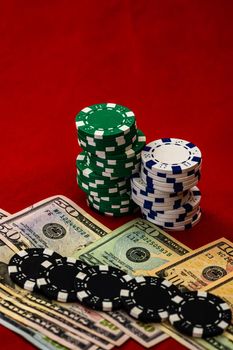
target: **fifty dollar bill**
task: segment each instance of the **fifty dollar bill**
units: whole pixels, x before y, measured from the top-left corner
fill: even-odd
[[[61,196],[56,196],[43,201],[14,215],[0,223],[0,238],[11,250],[11,255],[6,253],[6,249],[1,249],[1,258],[8,262],[13,253],[25,248],[36,247],[47,247],[60,253],[65,256],[69,256],[76,255],[78,250],[87,245],[91,242],[107,234],[109,230],[68,199]],[[109,341],[113,344],[120,345],[129,338],[123,332],[106,320],[99,314],[84,308],[77,304],[73,305],[69,304],[62,306],[57,303],[57,308],[60,313],[60,317],[67,315],[73,315],[77,326],[83,327],[89,332],[93,333],[93,340],[95,336],[102,337],[103,342]],[[35,301],[34,307],[38,309],[44,303],[39,296]],[[53,307],[48,306],[49,301],[47,305],[48,309]]]
[[[233,243],[224,238],[221,238],[196,250],[177,260],[167,264],[160,269],[155,270],[155,274],[163,278],[167,279],[178,287],[182,292],[190,290],[194,291],[199,289],[209,291],[222,297],[232,306],[232,294],[233,288],[232,281],[233,259]],[[233,344],[231,336],[232,326],[229,327],[227,332],[220,336],[211,338],[199,339],[185,336],[176,331],[169,323],[160,324],[160,329],[164,331],[186,346],[191,349],[196,346],[197,349],[202,348],[209,350],[233,350]]]
[[[95,242],[86,248],[79,252],[79,258],[91,264],[107,264],[119,268],[132,275],[141,275],[152,274],[154,269],[164,264],[188,253],[190,249],[148,221],[140,219],[135,219],[113,231],[110,235],[106,236]],[[122,311],[115,311],[105,314],[105,317],[122,329],[126,333],[145,347],[149,347],[155,345],[168,337],[154,324],[145,324],[134,319]]]
[[[233,244],[225,238],[218,240],[196,250],[188,253],[188,249],[152,224],[144,220],[137,219],[127,224],[112,232],[111,236],[107,236],[92,244],[80,253],[80,259],[93,264],[100,263],[108,264],[116,267],[120,267],[128,273],[135,276],[139,275],[158,276],[168,279],[182,290],[194,290],[202,288],[212,283],[232,271],[232,250]],[[148,346],[154,344],[156,339],[146,338],[143,329],[143,324],[134,320],[122,312],[118,311],[107,314],[113,318],[109,318],[135,339],[139,341],[138,336],[142,339],[141,344]],[[155,330],[155,333],[151,331],[151,336],[158,332],[159,327],[152,323],[150,328],[146,324],[144,327]],[[189,344],[191,349],[195,348],[195,344]],[[221,345],[225,345],[222,341]]]

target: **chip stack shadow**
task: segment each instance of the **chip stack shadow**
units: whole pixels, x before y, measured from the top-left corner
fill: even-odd
[[[77,181],[79,186],[87,195],[87,201],[89,206],[93,209],[106,215],[113,216],[121,216],[133,213],[138,207],[133,201],[130,196],[130,179],[131,175],[139,172],[141,159],[141,152],[146,142],[145,136],[141,130],[137,129],[135,117],[134,113],[126,107],[113,103],[104,103],[90,106],[83,109],[76,115],[76,124],[78,136],[78,143],[84,150],[79,154],[76,161],[77,173]]]
[[[135,174],[131,180],[131,197],[136,204],[140,206],[144,218],[161,227],[173,230],[184,230],[193,227],[200,221],[201,215],[200,203],[201,197],[201,193],[196,185],[200,179],[202,160],[201,152],[197,146],[190,142],[175,138],[163,138],[151,142],[145,146],[141,154],[142,161],[140,174]]]

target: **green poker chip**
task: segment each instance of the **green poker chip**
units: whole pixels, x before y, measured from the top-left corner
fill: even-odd
[[[115,188],[98,188],[94,189],[90,187],[85,183],[77,179],[78,184],[81,189],[88,194],[98,197],[107,196],[109,197],[114,196],[118,196],[127,193],[128,188],[123,189]]]
[[[77,156],[76,162],[76,166],[78,170],[78,172],[82,174],[84,177],[89,179],[93,182],[94,181],[102,183],[108,184],[112,183],[112,181],[116,180],[116,182],[120,181],[119,177],[105,177],[104,175],[100,175],[98,174],[91,168],[89,159],[88,154],[86,151],[82,152]]]
[[[90,106],[83,109],[77,114],[76,119],[76,126],[79,133],[88,136],[93,137],[96,139],[104,139],[116,137],[121,135],[125,135],[131,132],[136,126],[134,113],[126,107],[113,103],[104,103]]]
[[[130,191],[131,187],[130,183],[126,183],[118,186],[117,184],[112,184],[108,186],[99,186],[95,184],[88,181],[79,175],[77,176],[77,180],[81,185],[84,188],[88,191],[91,191],[96,192],[101,194],[102,193],[120,193],[122,194],[126,192]]]
[[[112,202],[111,200],[107,202],[108,201],[104,201],[99,198],[94,196],[88,195],[88,200],[93,204],[95,204],[101,207],[102,208],[108,210],[106,209],[118,210],[122,208],[126,208],[135,207],[135,202],[134,204],[133,200],[130,200],[125,203],[121,204],[117,204],[113,203]]]
[[[103,208],[95,204],[93,204],[87,200],[87,204],[90,205],[88,206],[97,212],[103,214],[107,216],[114,216],[119,217],[127,215],[133,214],[138,211],[138,207],[122,208],[118,210],[112,210]]]
[[[112,177],[120,177],[118,178],[125,177],[129,177],[134,174],[140,171],[140,162],[139,160],[136,164],[132,163],[132,165],[127,168],[120,167],[116,168],[109,167],[105,168],[100,167],[96,166],[93,164],[91,164],[92,169],[98,174],[103,176]]]
[[[112,197],[106,196],[91,196],[94,197],[96,203],[98,204],[102,203],[103,207],[104,205],[104,204],[108,205],[108,203],[109,203],[122,206],[129,206],[129,205],[132,201],[130,196],[130,192],[128,192],[122,195]]]
[[[134,157],[123,159],[108,159],[110,158],[103,159],[98,157],[94,155],[89,153],[88,155],[89,157],[90,164],[96,165],[97,164],[101,164],[97,166],[100,167],[114,167],[118,166],[118,167],[123,169],[128,167],[127,163],[128,164],[130,164],[134,163],[134,165],[140,161],[141,159],[141,155],[140,153],[134,156]]]
[[[117,146],[113,144],[111,146],[105,147],[104,145],[100,146],[95,146],[87,143],[87,142],[80,139],[78,141],[79,146],[85,150],[86,151],[94,155],[99,152],[103,152],[110,156],[111,155],[119,155],[123,152],[130,151],[128,150],[132,149],[134,142],[135,144],[135,136],[132,140],[132,141],[130,144],[126,145]]]
[[[118,167],[114,166],[107,166],[106,168],[102,168],[104,167],[93,164],[91,164],[92,167],[97,174],[105,175],[106,176],[110,176],[105,174],[109,174],[113,177],[121,177],[119,176],[129,177],[140,170],[140,161],[137,161],[137,163],[129,162],[126,164],[124,164],[128,166],[126,167],[122,167],[118,165]]]
[[[113,175],[111,176],[116,176],[120,177],[120,176],[124,177],[128,177],[131,176],[132,172],[135,169],[139,169],[140,163],[140,158],[139,160],[133,161],[129,161],[124,164],[118,164],[120,163],[113,165],[108,165],[98,161],[95,164],[92,160],[91,162],[91,166],[97,174],[99,173],[103,174],[108,173]]]
[[[137,134],[137,138],[132,147],[126,150],[127,151],[122,151],[117,154],[109,153],[102,151],[95,150],[94,154],[93,152],[91,152],[99,158],[103,159],[120,160],[128,159],[134,157],[140,153],[144,147],[146,143],[146,137],[142,131],[138,129]]]
[[[80,173],[78,173],[78,179],[88,185],[90,188],[95,189],[95,188],[99,189],[104,188],[102,189],[112,188],[125,189],[125,188],[129,190],[130,190],[131,186],[129,178],[124,180],[120,179],[122,181],[118,181],[114,180],[112,182],[106,183],[108,184],[98,181],[91,181],[90,179],[86,178]]]
[[[134,135],[135,136],[131,137],[129,141],[122,141],[118,144],[114,142],[107,144],[103,142],[101,143],[91,142],[83,139],[79,137],[78,140],[79,145],[85,150],[95,154],[96,151],[99,151],[109,153],[115,153],[119,154],[119,151],[126,151],[133,147],[133,145],[136,141],[138,136]]]
[[[78,133],[78,139],[84,142],[88,145],[94,147],[103,149],[109,147],[113,146],[117,147],[121,147],[125,146],[125,147],[135,142],[137,135],[137,130],[134,128],[131,132],[125,135],[118,136],[112,139],[96,139],[92,137],[88,136],[85,136],[79,132]]]
[[[135,165],[141,160],[141,153],[138,153],[133,157],[125,159],[103,159],[98,157],[91,154],[89,154],[89,156],[90,164],[91,164],[98,167],[105,168],[109,168],[124,169],[131,166],[132,168],[132,164]]]

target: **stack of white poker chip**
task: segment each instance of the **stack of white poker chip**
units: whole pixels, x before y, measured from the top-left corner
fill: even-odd
[[[192,143],[184,140],[173,138],[163,138],[152,142],[145,146],[141,154],[142,161],[140,174],[134,175],[131,180],[131,197],[136,204],[140,206],[144,217],[148,220],[159,226],[172,230],[182,230],[190,228],[194,226],[200,221],[201,215],[200,202],[201,198],[201,194],[197,186],[200,176],[202,158],[200,149]]]

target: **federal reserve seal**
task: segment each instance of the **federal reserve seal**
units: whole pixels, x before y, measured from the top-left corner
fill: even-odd
[[[202,273],[203,277],[210,281],[213,281],[217,280],[222,277],[226,275],[227,273],[225,269],[219,266],[209,266],[205,268]]]
[[[44,234],[47,238],[54,239],[59,239],[63,238],[66,234],[66,230],[65,229],[62,225],[55,223],[49,223],[45,225],[44,226],[42,230]]]
[[[130,248],[126,253],[126,257],[131,261],[134,262],[139,263],[147,261],[150,257],[150,252],[146,249],[142,247],[132,247],[134,248]]]

